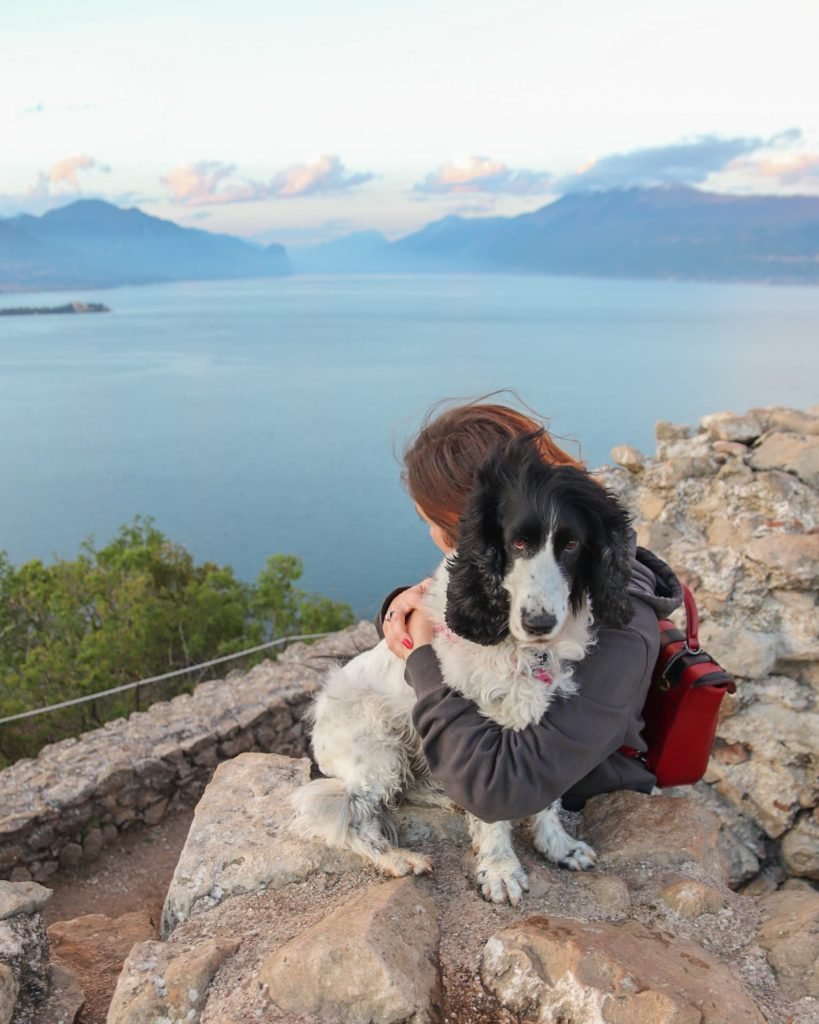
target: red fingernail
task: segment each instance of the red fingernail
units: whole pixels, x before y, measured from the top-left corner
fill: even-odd
[[[408,649],[411,649],[413,645],[412,640],[408,638],[404,638],[402,641],[403,646]]]

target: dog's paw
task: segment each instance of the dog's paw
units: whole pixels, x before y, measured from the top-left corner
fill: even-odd
[[[479,865],[476,875],[477,882],[482,895],[486,900],[497,904],[508,903],[515,907],[519,904],[524,894],[529,888],[529,882],[527,874],[518,861],[487,864],[483,867]]]
[[[565,833],[561,836],[552,836],[551,841],[538,847],[544,857],[562,868],[575,871],[586,870],[596,867],[597,857],[596,851],[588,844]]]
[[[392,849],[381,854],[378,860],[378,867],[387,874],[397,877],[402,877],[412,874],[416,875],[429,874],[433,869],[433,864],[430,857],[404,849]]]
[[[546,811],[536,819],[534,833],[534,845],[544,858],[560,867],[570,870],[586,870],[596,866],[597,856],[595,850],[588,844],[574,837],[567,832],[554,814]]]
[[[573,845],[561,858],[558,862],[559,866],[571,870],[587,870],[596,866],[597,858],[596,852],[591,846],[580,840],[573,840]]]

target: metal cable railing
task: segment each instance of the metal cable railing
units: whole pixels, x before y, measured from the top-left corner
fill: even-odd
[[[136,689],[138,693],[141,686],[159,682],[184,675],[279,646],[286,645],[293,642],[317,639],[331,635],[331,631],[317,633],[286,636],[237,652],[194,665],[128,683],[102,691],[4,717],[0,719],[0,725],[30,718],[116,694]]]

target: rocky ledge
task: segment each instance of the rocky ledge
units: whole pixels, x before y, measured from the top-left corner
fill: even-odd
[[[694,590],[701,616],[700,642],[739,682],[737,697],[725,701],[707,776],[694,793],[721,817],[732,886],[749,885],[755,892],[772,891],[790,875],[819,881],[819,752],[817,748],[819,676],[819,406],[805,411],[768,406],[741,414],[722,412],[702,417],[697,427],[657,423],[657,456],[649,459],[627,445],[612,450],[615,467],[600,471],[600,478],[620,495],[635,515],[639,542],[663,557]]]
[[[693,798],[622,793],[596,798],[567,822],[597,848],[598,870],[577,874],[544,863],[521,827],[515,843],[530,877],[531,889],[519,908],[484,903],[472,882],[469,842],[460,812],[404,806],[397,813],[401,842],[434,857],[432,876],[385,879],[356,857],[293,837],[287,830],[289,793],[310,778],[310,761],[248,752],[219,767],[200,804],[166,900],[162,940],[136,943],[125,964],[109,1011],[109,1024],[264,1021],[279,1024],[395,1024],[568,1021],[584,1024],[809,1024],[819,1011],[819,896],[806,881],[790,881],[784,890],[761,898],[739,895],[727,886],[727,867],[720,853],[720,820]]]

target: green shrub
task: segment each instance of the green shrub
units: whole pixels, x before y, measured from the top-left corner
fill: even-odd
[[[303,570],[301,559],[285,555],[271,555],[254,586],[237,580],[231,568],[207,562],[197,565],[188,551],[163,535],[150,519],[139,517],[121,529],[112,543],[98,549],[88,540],[75,560],[58,560],[49,566],[36,559],[16,569],[0,551],[0,717],[82,696],[242,650],[278,636],[336,630],[353,623],[351,607],[302,591],[295,585]],[[132,711],[139,696],[134,691],[89,702],[62,711],[0,726],[0,764],[35,753],[45,743],[75,734]],[[199,681],[188,676],[184,682],[151,687],[140,695],[143,700],[166,699]]]

